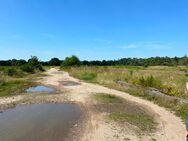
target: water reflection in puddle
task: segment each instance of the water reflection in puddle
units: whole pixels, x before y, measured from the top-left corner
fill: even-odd
[[[80,85],[80,83],[72,81],[60,81],[61,84],[65,86],[73,86]]]
[[[55,88],[54,90],[53,88],[41,85],[39,85],[37,86],[28,88],[26,91],[28,93],[41,92],[47,92],[52,93],[50,92],[55,92]]]
[[[51,104],[38,104],[23,106],[17,106],[16,108],[7,110],[2,113],[0,113],[0,140],[3,141],[63,141],[67,136],[72,126],[73,127],[76,123],[76,121],[80,118],[82,113],[79,107],[73,104],[55,104],[49,103]]]

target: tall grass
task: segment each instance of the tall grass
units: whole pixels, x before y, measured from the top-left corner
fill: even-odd
[[[169,110],[175,111],[176,114],[184,119],[185,119],[185,117],[188,112],[188,106],[186,105],[178,105],[176,101],[171,101],[155,96],[151,96],[147,93],[146,88],[149,87],[153,87],[158,89],[162,92],[168,95],[174,96],[182,98],[186,98],[188,94],[186,90],[185,84],[186,80],[186,73],[188,72],[188,68],[184,66],[176,67],[161,67],[163,66],[147,67],[148,68],[143,67],[138,69],[137,67],[124,67],[120,66],[112,67],[104,66],[106,67],[73,67],[68,69],[67,71],[73,76],[79,78],[81,74],[96,74],[94,79],[93,79],[95,83],[98,83],[105,86],[119,90],[127,92],[133,95],[142,97],[147,99],[153,101],[159,105],[171,109]],[[127,86],[123,86],[116,82],[121,81],[122,81],[127,83],[128,85]]]

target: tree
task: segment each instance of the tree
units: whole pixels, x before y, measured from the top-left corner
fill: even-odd
[[[49,61],[49,65],[54,66],[58,66],[62,63],[61,62],[58,58],[53,58]]]
[[[62,66],[79,66],[81,64],[79,58],[77,56],[73,55],[70,57],[66,57],[64,61],[62,62]]]
[[[41,71],[45,71],[44,70],[40,62],[39,63],[39,59],[35,56],[30,56],[32,57],[28,60],[28,64],[26,64],[32,67],[32,68],[37,69]]]
[[[29,65],[37,67],[40,63],[38,58],[35,56],[31,56],[31,57],[28,61],[28,63]]]
[[[184,57],[182,57],[180,64],[181,65],[188,65],[188,58],[186,54]]]

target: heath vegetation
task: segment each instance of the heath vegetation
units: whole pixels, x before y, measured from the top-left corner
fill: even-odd
[[[155,102],[156,103],[173,111],[179,116],[181,116],[184,120],[188,111],[188,106],[185,104],[177,104],[177,101],[173,100],[168,100],[162,97],[154,96],[149,95],[146,90],[149,86],[157,89],[161,92],[167,95],[172,96],[178,97],[184,99],[187,97],[188,93],[185,86],[186,82],[186,75],[188,70],[187,66],[150,66],[145,67],[139,66],[84,66],[78,67],[71,67],[64,69],[70,73],[73,76],[88,82],[92,82],[100,84],[108,87],[127,92],[133,95],[145,98]],[[119,82],[123,82],[127,86],[119,84]]]
[[[35,84],[34,80],[32,79],[39,75],[41,71],[44,71],[44,69],[36,56],[32,56],[31,59],[28,60],[28,62],[26,62],[22,60],[17,61],[13,60],[14,64],[15,65],[9,66],[0,66],[0,96],[9,96],[21,93],[25,89],[30,86]]]

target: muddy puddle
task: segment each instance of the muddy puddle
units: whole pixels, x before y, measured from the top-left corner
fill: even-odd
[[[31,87],[27,89],[26,90],[27,93],[50,93],[55,92],[55,89],[53,88],[42,85],[36,85],[38,86]]]
[[[63,141],[67,139],[72,127],[74,127],[77,122],[81,117],[82,113],[81,109],[77,106],[73,104],[57,104],[52,103],[48,104],[37,104],[21,106],[17,106],[16,108],[12,109],[5,110],[3,113],[0,113],[0,140],[3,141]]]
[[[80,85],[80,83],[72,81],[60,81],[61,84],[65,86],[73,86]]]

